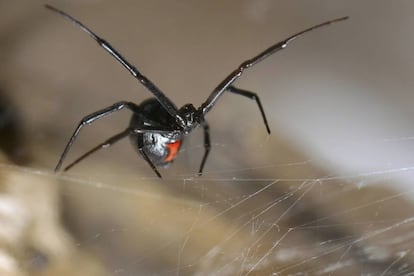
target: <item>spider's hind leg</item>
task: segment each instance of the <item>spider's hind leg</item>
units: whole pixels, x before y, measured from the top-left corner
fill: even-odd
[[[55,173],[60,169],[63,162],[66,156],[76,139],[80,131],[84,126],[89,125],[98,120],[108,116],[115,112],[119,111],[125,108],[129,109],[134,113],[139,111],[139,108],[135,103],[122,101],[114,104],[110,106],[95,112],[84,117],[80,122],[70,138],[62,154],[61,155],[55,168]]]
[[[111,137],[102,143],[93,148],[87,152],[68,165],[64,168],[64,171],[66,171],[73,167],[73,166],[77,164],[87,157],[99,150],[104,148],[109,147],[123,138],[129,135],[130,131],[129,127],[128,129],[125,130]]]
[[[209,131],[209,126],[206,120],[203,122],[204,140],[204,148],[205,150],[199,170],[198,175],[201,176],[202,174],[203,169],[208,156],[211,148],[210,136]]]
[[[148,164],[152,169],[156,175],[160,178],[162,178],[162,177],[158,170],[147,154],[145,153],[144,148],[144,143],[142,143],[142,140],[137,140],[139,141],[137,147],[138,145],[138,150],[139,152]]]

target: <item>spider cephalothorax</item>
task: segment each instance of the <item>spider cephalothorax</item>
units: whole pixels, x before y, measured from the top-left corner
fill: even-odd
[[[83,126],[91,124],[95,121],[125,108],[129,109],[133,114],[128,128],[113,136],[84,154],[65,168],[67,170],[91,154],[98,150],[109,146],[123,138],[129,136],[132,143],[157,175],[162,177],[156,166],[167,166],[175,159],[183,142],[183,138],[199,126],[203,126],[204,136],[204,154],[199,169],[199,175],[201,175],[211,147],[210,142],[209,127],[205,117],[223,93],[228,92],[255,100],[261,113],[266,130],[270,135],[270,130],[260,99],[256,93],[235,87],[233,83],[241,76],[245,69],[249,68],[278,51],[283,49],[293,40],[299,36],[314,29],[347,19],[347,16],[324,22],[304,30],[273,45],[256,56],[243,62],[218,85],[211,93],[205,102],[197,109],[191,104],[187,104],[179,109],[172,102],[157,86],[141,73],[107,42],[77,20],[64,12],[46,4],[46,8],[58,13],[85,32],[113,57],[119,62],[145,87],[155,96],[137,105],[135,103],[122,101],[97,111],[84,117],[78,125],[66,146],[56,166],[55,171],[59,170],[66,156]]]
[[[197,127],[204,122],[204,117],[202,113],[198,110],[191,104],[186,104],[178,110],[177,114],[178,116],[177,123],[181,128],[182,132],[185,134],[189,134],[193,129]]]

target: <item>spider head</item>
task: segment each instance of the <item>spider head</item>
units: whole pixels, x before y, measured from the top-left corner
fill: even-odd
[[[179,126],[181,127],[185,134],[189,133],[201,123],[202,119],[199,112],[198,111],[192,104],[186,104],[178,110],[177,116],[176,120]]]

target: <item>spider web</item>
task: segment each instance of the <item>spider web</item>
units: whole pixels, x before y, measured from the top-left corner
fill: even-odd
[[[411,251],[413,235],[411,230],[414,219],[411,203],[406,199],[412,197],[413,189],[391,189],[387,186],[402,176],[412,175],[414,167],[400,167],[393,169],[367,171],[351,174],[326,174],[319,177],[301,177],[265,178],[253,177],[257,172],[292,171],[299,176],[314,173],[316,166],[313,160],[233,169],[207,170],[206,176],[199,178],[187,177],[174,173],[162,181],[153,177],[141,178],[125,174],[121,181],[112,181],[110,175],[100,177],[68,174],[59,176],[66,208],[66,219],[77,240],[77,246],[81,249],[92,252],[104,262],[110,275],[138,275],[142,274],[161,275],[288,275],[293,274],[306,275],[410,275],[414,270]],[[31,174],[40,174],[48,178],[54,178],[53,174],[41,171],[25,170]],[[228,174],[235,176],[227,178]]]
[[[414,162],[410,154],[413,137],[410,131],[412,112],[412,69],[410,40],[411,14],[407,3],[362,3],[354,1],[331,4],[293,2],[292,17],[279,2],[263,1],[258,4],[229,2],[225,10],[221,1],[207,14],[207,6],[194,5],[190,13],[181,5],[162,3],[158,24],[165,18],[173,36],[159,36],[161,28],[149,29],[147,37],[136,26],[152,23],[156,8],[139,3],[136,9],[126,5],[112,4],[95,24],[85,9],[66,9],[104,34],[155,80],[170,91],[177,103],[203,102],[211,86],[244,58],[271,44],[279,35],[278,28],[286,25],[286,34],[320,21],[306,17],[319,12],[323,20],[335,14],[350,15],[352,21],[309,36],[273,61],[261,64],[237,83],[240,87],[258,92],[264,104],[274,134],[267,139],[253,103],[225,96],[208,118],[211,123],[213,147],[203,177],[194,177],[202,154],[201,136],[189,139],[178,159],[168,170],[162,170],[163,180],[155,178],[144,162],[131,153],[130,146],[121,143],[91,158],[76,170],[57,176],[50,171],[0,165],[0,170],[57,182],[62,200],[63,220],[81,251],[89,252],[104,264],[110,275],[414,275],[412,185]],[[105,70],[116,66],[76,30],[69,37],[59,28],[56,36],[49,31],[36,36],[36,44],[21,39],[23,47],[15,74],[20,93],[22,110],[33,110],[26,114],[34,133],[44,132],[42,140],[49,148],[40,155],[42,168],[51,168],[73,125],[82,115],[122,99],[138,101],[147,93],[136,92],[136,81],[120,70]],[[83,132],[74,154],[95,145],[97,141],[114,134],[115,128],[128,120],[125,116],[114,123],[109,119],[104,123],[107,133],[97,126]],[[209,23],[219,15],[219,25],[206,26],[205,39],[186,40],[200,30],[194,19],[204,18]],[[237,15],[237,9],[247,5],[250,20],[243,23]],[[124,6],[117,26],[110,20],[119,6]],[[232,32],[246,37],[218,44]],[[127,33],[126,43],[122,46],[117,38],[109,35]],[[94,47],[86,53],[84,45],[73,40],[77,37]],[[248,48],[236,51],[245,41],[252,42]],[[39,79],[50,86],[34,88]],[[355,154],[353,159],[343,162],[348,153]],[[296,145],[311,145],[314,149],[302,149]],[[282,133],[292,141],[286,142],[277,133]],[[334,149],[331,157],[323,150],[327,148]],[[59,41],[58,45],[49,41],[52,36]],[[252,110],[251,119],[246,119],[247,110]],[[206,59],[212,59],[210,65],[203,65]],[[46,104],[53,99],[61,104]],[[141,61],[142,53],[150,58]],[[372,133],[364,137],[355,133]],[[28,90],[34,97],[27,100]],[[302,16],[303,22],[293,27]],[[211,41],[217,42],[216,48],[212,48]],[[81,52],[80,61],[73,60]],[[56,70],[57,64],[66,70]],[[389,91],[401,94],[389,96]],[[175,47],[167,42],[178,42]],[[80,75],[71,79],[73,72]],[[100,11],[94,7],[89,11]]]

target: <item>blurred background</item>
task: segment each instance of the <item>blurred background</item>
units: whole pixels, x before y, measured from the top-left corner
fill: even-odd
[[[33,178],[37,179],[52,200],[31,199],[32,204],[24,205],[28,211],[42,202],[61,232],[56,239],[67,241],[60,248],[71,248],[71,256],[88,256],[80,259],[94,267],[84,275],[194,274],[241,275],[282,275],[293,273],[348,275],[366,273],[394,275],[414,272],[411,240],[414,131],[411,127],[414,114],[412,107],[414,59],[411,54],[414,44],[413,1],[246,1],[115,1],[95,0],[47,2],[72,15],[108,41],[179,106],[189,103],[199,106],[220,81],[246,59],[292,34],[323,21],[348,15],[349,20],[309,33],[291,43],[289,47],[250,69],[235,83],[238,87],[257,92],[261,98],[273,134],[268,137],[255,102],[226,93],[208,115],[213,146],[202,177],[195,177],[203,154],[202,131],[198,129],[186,140],[179,157],[167,170],[161,169],[162,180],[157,178],[146,163],[137,155],[127,139],[90,157],[66,173],[55,176],[52,171],[68,139],[82,117],[121,100],[139,103],[151,95],[88,36],[56,14],[46,10],[42,1],[21,1],[0,1],[0,84],[3,126],[2,145],[5,158],[1,171],[4,176],[5,193],[11,193],[14,181],[18,182],[24,195],[33,194]],[[67,262],[68,275],[76,271],[79,258],[68,257],[52,245],[47,250],[48,236],[42,233],[35,237],[43,241],[18,246],[20,253],[10,253],[22,275],[53,273],[54,256]],[[68,157],[68,162],[128,126],[130,112],[124,111],[83,129]],[[31,219],[42,225],[43,209]]]

